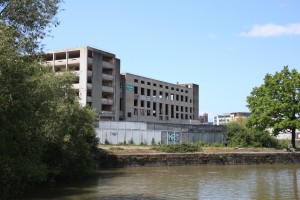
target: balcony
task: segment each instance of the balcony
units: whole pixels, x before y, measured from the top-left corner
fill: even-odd
[[[114,77],[111,75],[106,74],[102,74],[102,78],[105,80],[107,80],[112,81]]]
[[[108,68],[113,69],[114,68],[114,64],[107,62],[103,61],[103,66],[104,68]]]
[[[92,97],[91,96],[87,96],[87,102],[92,102]]]
[[[102,91],[105,92],[113,93],[114,91],[113,87],[103,86],[102,87]]]
[[[77,84],[73,84],[73,89],[80,89],[80,84],[78,82]]]
[[[92,84],[91,83],[87,83],[87,89],[91,90],[92,88]]]
[[[102,104],[111,105],[113,105],[113,99],[102,98]]]

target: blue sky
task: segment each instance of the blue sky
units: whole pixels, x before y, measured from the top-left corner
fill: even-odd
[[[251,92],[253,87],[261,85],[266,72],[273,74],[287,65],[300,71],[300,0],[165,0],[66,0],[61,6],[64,10],[57,15],[61,23],[58,27],[52,29],[51,36],[45,39],[45,50],[51,50],[76,47],[87,45],[116,54],[121,60],[121,71],[135,74],[172,83],[195,83],[199,85],[199,113],[207,112],[211,122],[213,115],[231,112],[248,111],[246,97]]]

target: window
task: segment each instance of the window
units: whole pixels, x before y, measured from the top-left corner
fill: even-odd
[[[159,93],[159,98],[163,98],[163,92],[161,90]]]
[[[138,79],[134,79],[134,82],[138,83]]]
[[[156,97],[156,90],[153,90],[153,97]]]
[[[153,102],[153,116],[156,117],[156,102]]]
[[[176,111],[179,111],[179,107],[180,106],[176,105]]]
[[[188,102],[188,98],[189,97],[185,96],[185,102]]]
[[[153,83],[153,86],[157,86],[157,84],[155,83]]]
[[[179,101],[179,95],[176,95],[176,101]]]
[[[134,115],[138,115],[138,109],[136,108],[134,108]]]
[[[145,103],[144,100],[141,100],[141,107],[144,107]]]
[[[144,109],[140,109],[140,115],[143,116],[144,116]]]
[[[151,111],[149,110],[147,110],[147,116],[151,116]]]
[[[147,101],[147,108],[150,108],[151,106],[151,102],[149,101]]]
[[[179,91],[178,87],[177,89],[176,87],[176,91]]]
[[[169,99],[169,94],[167,93],[165,93],[165,98],[168,99]]]
[[[134,101],[134,106],[138,106],[138,100],[136,98]]]
[[[147,89],[147,96],[151,96],[151,90],[149,89]]]
[[[159,103],[159,114],[164,114],[162,112],[163,104],[161,103]]]
[[[181,94],[181,102],[185,101],[184,100],[183,96]]]
[[[128,118],[132,117],[131,116],[131,112],[128,112],[127,115]]]
[[[136,86],[134,86],[134,94],[138,94],[138,87]]]
[[[164,87],[167,89],[169,89],[169,87],[167,86]]]
[[[151,85],[151,83],[149,82],[147,82],[147,85]]]
[[[145,89],[143,88],[141,88],[141,95],[145,95]]]
[[[163,88],[163,85],[159,85],[160,88]]]
[[[142,79],[141,84],[145,84],[145,80],[144,82]]]
[[[171,94],[171,100],[174,100],[174,94]]]

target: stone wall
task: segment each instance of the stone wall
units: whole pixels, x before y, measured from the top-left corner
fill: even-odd
[[[127,155],[123,155],[103,154],[97,158],[97,165],[100,167],[127,167],[150,166],[171,166],[194,165],[230,165],[271,164],[300,164],[300,153],[217,153],[213,154],[197,153],[185,153],[183,154],[179,153],[171,154],[163,153],[161,154],[145,154]]]

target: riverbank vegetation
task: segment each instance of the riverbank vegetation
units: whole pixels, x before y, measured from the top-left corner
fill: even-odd
[[[226,143],[228,146],[237,147],[253,147],[260,148],[264,147],[265,148],[279,148],[281,143],[273,136],[271,136],[269,132],[265,131],[258,130],[251,128],[246,127],[243,123],[237,122],[231,122],[227,124],[226,139]]]
[[[58,75],[40,64],[39,49],[41,40],[45,35],[50,23],[58,24],[55,18],[60,0],[48,1],[41,0],[15,1],[4,0],[0,2],[0,39],[1,43],[0,50],[0,132],[0,199],[8,199],[20,194],[30,185],[45,183],[52,183],[61,179],[71,179],[88,173],[92,168],[93,155],[97,148],[98,143],[94,129],[95,112],[89,107],[81,107],[77,101],[72,86],[75,77],[71,73],[67,73]]]

